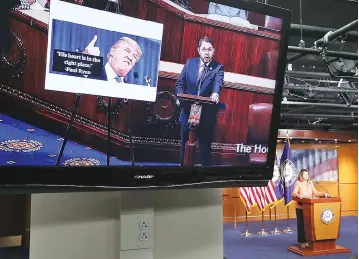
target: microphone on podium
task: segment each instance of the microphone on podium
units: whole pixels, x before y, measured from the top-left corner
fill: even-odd
[[[325,197],[327,198],[331,198],[332,197],[329,192],[325,189],[323,185],[322,185],[317,181],[314,182],[321,187],[321,188],[329,195]]]

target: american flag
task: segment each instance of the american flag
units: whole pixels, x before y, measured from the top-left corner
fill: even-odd
[[[273,183],[271,179],[266,187],[241,187],[240,190],[240,196],[241,196],[246,208],[247,212],[250,213],[251,211],[251,207],[255,205],[259,208],[260,211],[263,211],[266,205],[272,204],[276,202],[278,200],[275,193],[275,188]]]

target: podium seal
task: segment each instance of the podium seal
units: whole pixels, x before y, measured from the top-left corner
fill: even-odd
[[[329,224],[333,222],[334,218],[334,212],[330,209],[323,209],[322,213],[321,214],[321,221],[325,224]]]

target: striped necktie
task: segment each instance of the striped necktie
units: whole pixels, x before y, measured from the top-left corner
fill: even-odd
[[[121,77],[119,76],[118,76],[114,79],[118,82],[116,83],[122,83],[123,81]]]
[[[207,70],[208,67],[204,64],[202,65],[202,69],[199,75],[198,79],[198,83],[200,83],[203,79],[206,74]]]

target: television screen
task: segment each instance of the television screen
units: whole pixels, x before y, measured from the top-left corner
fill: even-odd
[[[288,28],[290,23],[289,11],[262,4],[244,1],[166,0],[124,0],[114,7],[119,13],[91,8],[86,6],[86,2],[51,0],[50,13],[40,9],[13,12],[12,18],[13,51],[3,58],[6,62],[1,75],[0,134],[0,164],[4,173],[14,170],[21,175],[32,174],[24,183],[38,184],[126,187],[152,186],[156,187],[217,182],[225,185],[232,181],[239,185],[239,180],[267,180],[272,178],[284,71]]]

